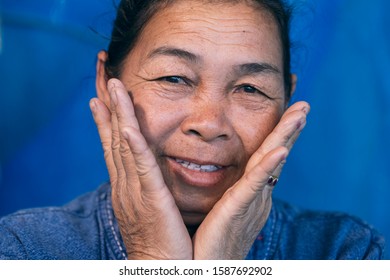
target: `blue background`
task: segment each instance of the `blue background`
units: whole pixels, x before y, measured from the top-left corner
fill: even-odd
[[[386,0],[363,1],[347,0],[318,0],[314,1],[297,1],[292,36],[295,43],[293,49],[293,69],[300,77],[294,100],[308,100],[312,108],[305,131],[292,151],[274,195],[305,208],[342,211],[361,217],[376,228],[390,241],[390,165],[389,161],[390,125],[390,18],[387,14],[390,9],[390,2]],[[94,82],[96,53],[107,46],[115,8],[112,0],[89,1],[69,0],[0,0],[0,216],[22,208],[63,204],[80,194],[94,189],[108,177],[98,136],[88,106],[89,99],[95,95]]]

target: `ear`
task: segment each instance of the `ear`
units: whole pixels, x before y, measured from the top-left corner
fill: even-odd
[[[108,108],[110,108],[110,98],[107,86],[108,79],[105,70],[105,63],[107,60],[107,52],[105,51],[100,51],[97,56],[96,75],[96,89],[98,98],[105,103]]]
[[[296,88],[297,80],[297,75],[295,74],[291,74],[291,89],[290,96],[293,96],[294,93]]]

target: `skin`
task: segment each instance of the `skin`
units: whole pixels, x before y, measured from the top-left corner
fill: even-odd
[[[99,52],[97,68],[97,87],[98,97],[91,100],[90,104],[103,146],[111,183],[113,206],[126,247],[129,259],[241,259],[245,257],[259,232],[267,220],[272,203],[272,186],[266,184],[270,175],[278,176],[289,152],[305,124],[309,106],[306,102],[298,102],[287,109],[283,80],[282,52],[276,24],[269,14],[244,3],[232,4],[203,3],[196,1],[178,1],[155,15],[147,24],[135,46],[126,59],[119,79],[106,80],[104,66],[107,56],[105,52]],[[211,166],[216,170],[209,172],[187,169],[175,159]],[[193,237],[187,228],[196,230]]]

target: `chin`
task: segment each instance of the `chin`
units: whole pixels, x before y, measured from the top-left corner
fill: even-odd
[[[190,195],[187,190],[184,196],[183,193],[172,192],[176,203],[178,207],[184,222],[188,226],[196,226],[200,225],[211,210],[218,201],[223,194],[224,193],[208,193],[206,194],[202,193],[198,193],[192,192]]]
[[[196,227],[200,225],[203,221],[206,216],[207,215],[198,214],[200,215],[190,215],[182,214],[182,217],[185,225],[188,226],[196,226]]]

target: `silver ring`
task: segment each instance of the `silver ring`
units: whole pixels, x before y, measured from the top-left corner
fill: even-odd
[[[272,176],[269,176],[267,183],[268,185],[274,187],[277,183],[279,179],[278,177],[274,176],[270,175]]]

